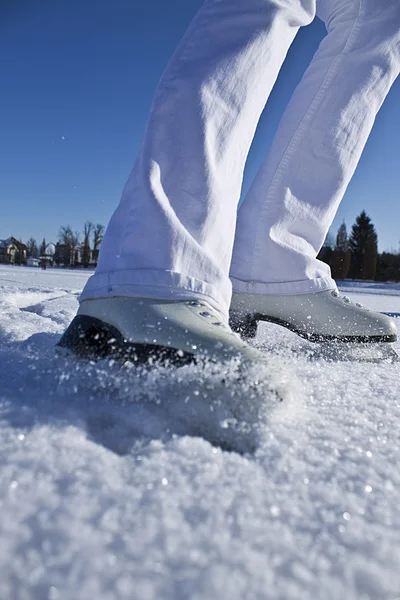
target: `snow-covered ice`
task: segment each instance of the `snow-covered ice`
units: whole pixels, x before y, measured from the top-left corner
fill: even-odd
[[[262,324],[255,344],[273,356],[277,366],[274,377],[288,392],[285,402],[277,403],[265,372],[258,373],[259,385],[235,379],[235,372],[199,372],[199,368],[187,367],[171,373],[161,369],[139,375],[136,368],[121,370],[117,364],[83,365],[71,359],[55,359],[52,347],[76,312],[78,295],[89,275],[88,271],[42,270],[1,266],[0,271],[0,439],[1,469],[0,598],[7,600],[161,600],[265,600],[354,600],[393,600],[400,595],[400,404],[400,363],[372,363],[326,360],[316,347],[277,326]],[[342,290],[368,307],[395,314],[400,314],[400,285],[346,284]],[[227,432],[222,445],[218,443],[218,431]]]

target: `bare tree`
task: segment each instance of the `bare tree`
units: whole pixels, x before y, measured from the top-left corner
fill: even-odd
[[[28,257],[38,258],[39,252],[36,240],[32,237],[28,240],[28,241],[26,245],[27,247],[27,257],[30,258]]]
[[[93,228],[93,260],[96,264],[97,262],[99,253],[99,249],[104,236],[105,227],[104,226],[100,224],[96,224]]]
[[[58,236],[60,242],[65,248],[64,260],[64,264],[74,266],[76,263],[76,251],[79,244],[79,240],[80,236],[79,232],[73,232],[71,227],[69,226],[61,226]]]

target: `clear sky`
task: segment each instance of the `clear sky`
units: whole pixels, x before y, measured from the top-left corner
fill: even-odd
[[[13,235],[25,241],[32,235],[38,240],[56,241],[60,225],[69,225],[81,231],[86,220],[107,224],[115,207],[138,150],[154,90],[164,67],[195,12],[203,3],[199,0],[0,0],[0,66],[1,84],[0,99],[1,121],[0,148],[0,239]],[[400,141],[400,82],[397,81],[380,113],[356,174],[341,205],[333,226],[334,234],[344,218],[349,231],[358,213],[364,208],[371,217],[378,231],[380,251],[399,247],[400,235]],[[245,191],[267,151],[280,117],[289,98],[325,32],[324,26],[318,20],[298,35],[262,117],[249,158],[244,183]]]

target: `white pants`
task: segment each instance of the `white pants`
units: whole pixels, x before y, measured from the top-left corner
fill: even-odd
[[[308,293],[335,287],[328,266],[315,259],[359,160],[379,109],[400,69],[400,0],[309,0],[206,0],[190,27],[164,73],[155,96],[140,153],[127,182],[120,203],[109,224],[101,248],[98,267],[82,293],[81,300],[118,295],[170,299],[200,298],[206,299],[226,317],[229,308],[232,286],[238,291],[271,294]],[[271,149],[236,217],[246,158],[258,121],[298,27],[311,23],[316,13],[325,21],[328,31],[285,112]]]

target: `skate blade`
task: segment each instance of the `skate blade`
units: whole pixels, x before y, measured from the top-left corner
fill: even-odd
[[[392,348],[390,344],[385,343],[355,344],[348,344],[329,342],[321,342],[316,344],[315,348],[310,351],[310,359],[315,360],[320,359],[333,362],[348,362],[373,363],[377,364],[382,363],[386,363],[390,364],[399,362],[399,357],[396,351]]]
[[[286,321],[276,318],[258,314],[256,315],[242,315],[238,318],[236,314],[231,314],[229,323],[232,330],[240,335],[243,339],[247,340],[256,338],[258,329],[258,322],[270,323],[284,328],[296,334],[301,338],[310,342],[316,343],[362,345],[384,345],[398,341],[396,334],[367,336],[365,335],[354,336],[352,335],[339,337],[335,335],[320,334],[310,333],[296,327],[292,324]],[[382,313],[388,316],[398,315],[398,313]]]

